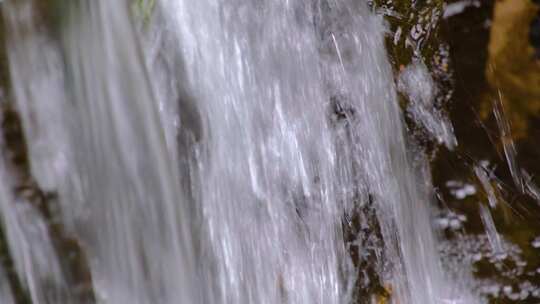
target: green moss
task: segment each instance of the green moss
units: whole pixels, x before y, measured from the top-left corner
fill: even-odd
[[[415,58],[422,59],[427,66],[431,67],[434,57],[439,49],[441,42],[439,35],[439,21],[442,14],[443,4],[442,0],[415,1],[407,0],[396,1],[384,0],[376,0],[374,3],[375,9],[383,14],[388,22],[390,35],[388,37],[386,42],[389,53],[395,68],[398,70],[400,66],[404,66],[408,64]],[[399,32],[402,34],[395,40],[395,34]]]
[[[148,23],[154,11],[156,3],[156,0],[131,0],[133,1],[132,6],[132,10],[135,17],[141,19],[144,23]]]

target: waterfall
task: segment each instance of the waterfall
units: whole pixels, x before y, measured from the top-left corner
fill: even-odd
[[[307,303],[336,304],[357,302],[360,290],[375,282],[388,288],[393,303],[477,303],[471,292],[461,289],[442,272],[429,213],[433,194],[427,161],[407,137],[384,42],[386,31],[383,21],[364,1],[298,0],[276,1],[242,0],[158,0],[153,17],[146,25],[132,19],[128,1],[96,0],[55,1],[56,9],[62,12],[54,31],[40,27],[38,0],[7,1],[2,8],[8,31],[7,43],[11,85],[2,104],[21,126],[20,135],[26,142],[21,148],[28,157],[24,166],[13,160],[14,146],[4,130],[3,152],[0,164],[0,218],[18,277],[33,303]],[[351,228],[355,217],[367,218],[368,209],[381,237],[378,248],[368,248],[361,237],[370,237]],[[378,252],[366,259],[376,276],[365,276],[358,262],[369,249]],[[0,284],[1,297],[11,298],[7,288]]]

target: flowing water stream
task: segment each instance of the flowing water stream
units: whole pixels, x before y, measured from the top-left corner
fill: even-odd
[[[6,23],[11,92],[4,92],[4,119],[20,125],[20,130],[4,131],[3,152],[0,164],[0,209],[2,226],[16,275],[4,269],[0,274],[1,303],[217,303],[319,303],[323,304],[368,303],[378,300],[360,297],[362,289],[377,284],[385,287],[391,304],[481,303],[467,286],[467,274],[458,280],[443,273],[431,220],[433,192],[427,159],[407,135],[384,42],[386,28],[382,19],[362,0],[297,0],[275,1],[245,0],[157,0],[151,20],[142,21],[131,18],[131,3],[119,0],[91,0],[55,1],[55,9],[61,11],[56,31],[44,28],[39,13],[39,0],[8,0],[1,5]],[[447,121],[429,113],[429,98],[417,90],[429,90],[429,82],[415,83],[415,77],[426,77],[419,63],[403,83],[403,90],[415,101],[428,125],[447,142],[455,141]],[[13,137],[18,134],[26,140],[18,145],[28,157],[18,161]],[[359,261],[364,261],[374,272],[367,276]],[[368,227],[367,218],[376,224]]]

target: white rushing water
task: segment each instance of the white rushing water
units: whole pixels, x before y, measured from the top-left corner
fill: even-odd
[[[158,0],[152,21],[137,31],[130,19],[128,2],[107,0],[56,1],[63,14],[58,32],[45,32],[35,17],[37,0],[7,1],[2,8],[9,29],[8,50],[14,105],[21,118],[35,184],[44,192],[56,192],[62,233],[42,223],[48,219],[21,196],[8,190],[20,183],[9,157],[3,157],[0,176],[7,186],[0,187],[2,219],[17,270],[34,303],[69,303],[94,302],[93,297],[81,297],[71,282],[75,276],[64,265],[60,246],[65,238],[76,239],[86,256],[97,303],[337,303],[354,303],[358,290],[368,286],[361,281],[346,239],[347,219],[371,204],[385,245],[371,261],[381,281],[390,290],[392,303],[476,303],[471,293],[445,277],[440,264],[430,217],[432,190],[427,162],[418,150],[408,143],[384,44],[385,26],[363,1]],[[452,135],[434,130],[437,136],[453,139]]]

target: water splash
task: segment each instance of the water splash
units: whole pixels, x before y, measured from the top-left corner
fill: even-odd
[[[414,120],[422,125],[433,138],[441,144],[445,144],[449,149],[453,149],[457,144],[457,140],[455,137],[452,124],[442,112],[435,107],[434,102],[437,88],[426,66],[420,62],[415,62],[408,66],[400,73],[398,81],[398,89],[407,96],[410,101],[407,110]]]

